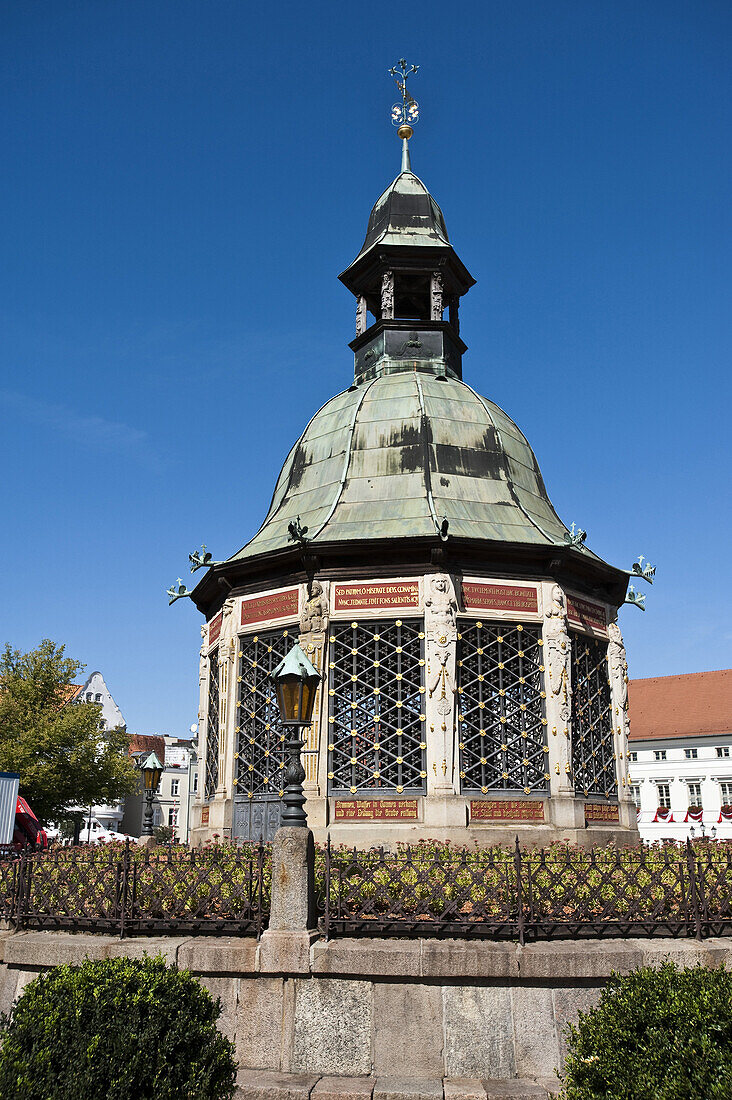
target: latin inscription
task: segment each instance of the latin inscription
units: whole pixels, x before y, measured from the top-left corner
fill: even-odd
[[[577,623],[583,626],[602,630],[606,630],[607,626],[606,612],[604,607],[576,597],[567,597],[567,611],[569,620]]]
[[[585,819],[587,823],[596,822],[606,822],[619,823],[619,808],[617,804],[609,804],[585,803]]]
[[[464,607],[466,611],[475,610],[487,610],[538,613],[538,601],[537,592],[535,588],[464,581],[462,587]]]
[[[501,821],[505,820],[516,821],[544,821],[544,802],[537,800],[497,800],[470,800],[470,814],[471,820]]]
[[[416,820],[418,816],[418,799],[364,799],[362,800],[336,800],[334,804],[334,820],[347,820],[360,821],[385,820]]]
[[[274,619],[289,618],[297,618],[299,611],[299,600],[297,587],[280,592],[242,601],[241,616],[241,626],[249,625]]]
[[[209,806],[203,806],[201,813],[201,824],[205,825],[209,824],[209,820],[210,810]]]
[[[219,612],[209,624],[208,629],[208,642],[209,646],[213,645],[219,638],[221,631],[223,616],[223,612]]]
[[[345,585],[335,586],[334,611],[353,611],[397,607],[419,607],[419,585],[417,581],[408,581]]]

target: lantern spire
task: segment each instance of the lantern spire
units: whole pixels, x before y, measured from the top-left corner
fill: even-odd
[[[408,142],[413,134],[413,125],[419,121],[419,106],[412,96],[407,87],[408,78],[417,74],[419,66],[409,65],[403,57],[397,64],[388,71],[394,79],[401,95],[401,102],[394,103],[391,110],[391,116],[392,124],[398,127],[397,133],[402,140],[402,153],[401,172],[411,172],[411,166]]]

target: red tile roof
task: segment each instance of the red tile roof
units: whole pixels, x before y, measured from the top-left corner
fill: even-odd
[[[165,762],[165,742],[163,737],[158,735],[151,735],[131,734],[130,739],[129,755],[143,751],[147,753],[154,751],[163,765]]]
[[[732,669],[635,680],[629,682],[630,741],[660,738],[678,738],[708,735],[732,734]]]

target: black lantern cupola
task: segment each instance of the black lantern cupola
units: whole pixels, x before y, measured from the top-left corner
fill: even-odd
[[[356,337],[350,344],[355,356],[355,383],[360,383],[378,375],[413,368],[445,377],[462,378],[462,355],[466,348],[459,334],[459,300],[475,282],[450,243],[442,211],[420,179],[411,170],[408,142],[413,132],[410,124],[404,122],[397,130],[403,144],[401,172],[371,210],[366,237],[358,256],[339,278],[357,298]]]

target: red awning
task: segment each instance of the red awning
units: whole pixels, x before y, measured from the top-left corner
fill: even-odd
[[[24,815],[30,817],[34,822],[38,820],[27,802],[20,796],[18,795],[16,805],[16,815]]]

